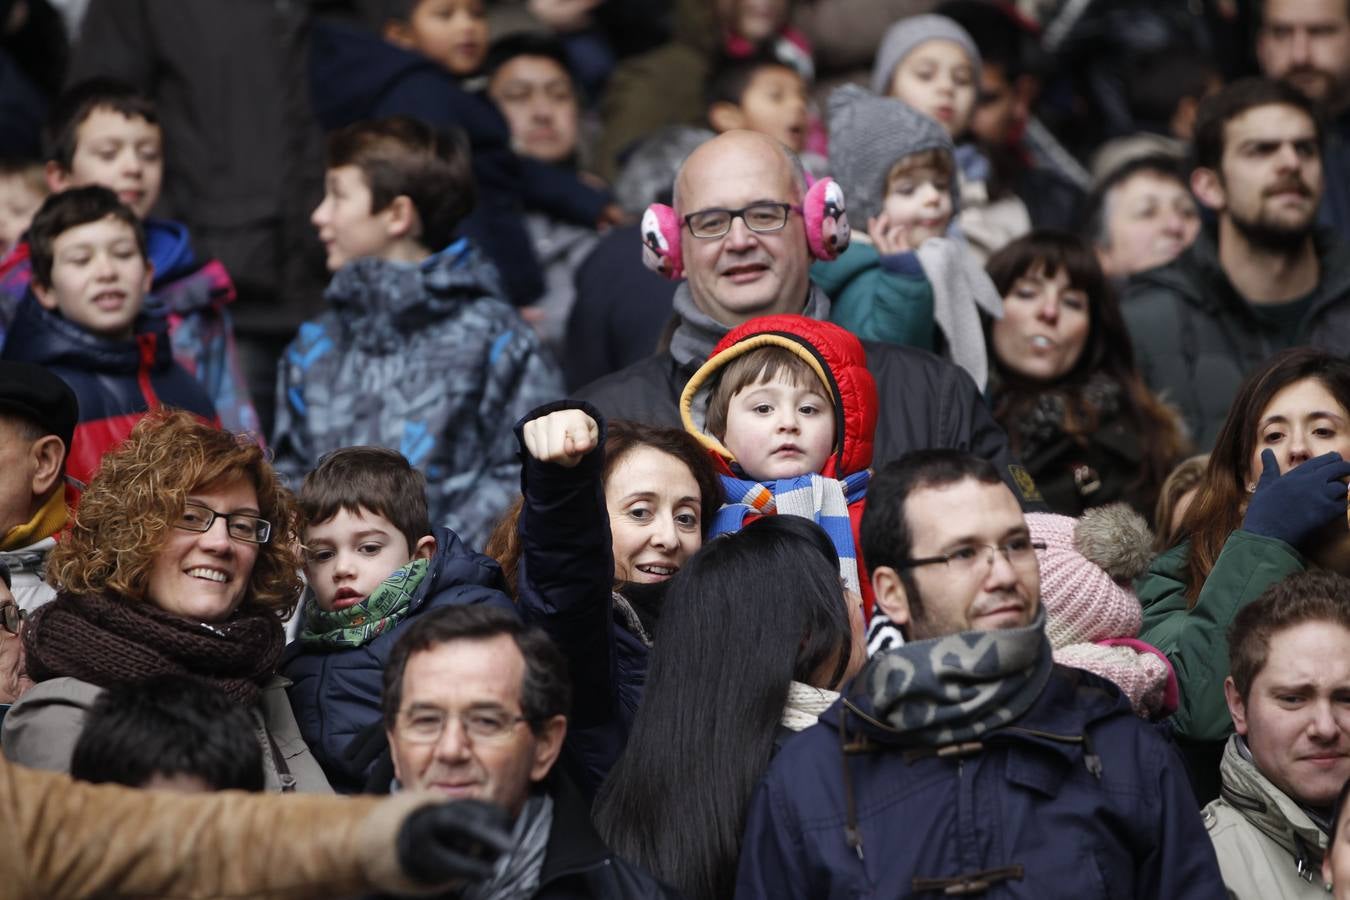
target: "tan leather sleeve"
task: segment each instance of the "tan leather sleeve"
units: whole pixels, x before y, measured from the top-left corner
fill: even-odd
[[[132,896],[172,898],[294,898],[343,896],[373,890],[406,890],[409,886],[397,867],[394,837],[408,812],[431,799],[416,793],[383,799],[231,793],[188,795],[73,782],[68,777],[0,762],[0,848],[0,879],[6,897],[45,899]]]

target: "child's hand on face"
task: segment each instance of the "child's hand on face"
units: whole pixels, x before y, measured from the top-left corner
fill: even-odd
[[[885,211],[868,220],[868,233],[880,255],[890,255],[912,251],[914,247],[911,242],[909,226],[893,220]]]
[[[553,412],[525,423],[522,433],[526,451],[534,458],[543,462],[553,462],[566,467],[575,467],[583,457],[598,445],[598,425],[594,419],[580,409],[565,409]]]

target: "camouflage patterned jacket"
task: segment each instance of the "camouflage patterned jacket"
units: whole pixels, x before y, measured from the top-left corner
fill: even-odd
[[[432,524],[450,526],[470,547],[481,548],[492,527],[519,492],[519,464],[512,424],[531,409],[564,396],[561,376],[534,333],[502,298],[497,271],[464,239],[420,263],[399,263],[370,258],[356,260],[336,272],[325,294],[331,310],[303,326],[280,360],[274,449],[276,467],[295,489],[323,453],[349,445],[378,445],[399,450],[426,475]]]

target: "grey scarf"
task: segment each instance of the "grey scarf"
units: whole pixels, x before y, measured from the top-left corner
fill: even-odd
[[[975,740],[987,732],[1010,723],[1027,711],[1044,689],[1053,666],[1052,650],[1044,631],[1045,613],[1042,606],[1032,623],[1024,628],[969,631],[897,646],[873,656],[856,679],[845,704],[853,712],[878,725],[894,730],[900,743],[913,746],[941,746]],[[870,714],[854,702],[870,707]]]
[[[492,877],[464,892],[464,900],[524,900],[534,896],[539,886],[553,817],[553,800],[549,795],[543,794],[530,797],[516,822],[512,836],[514,847],[510,853],[499,858]]]
[[[694,302],[688,282],[683,282],[676,290],[673,301],[674,311],[680,318],[680,322],[670,339],[670,353],[681,367],[702,364],[711,354],[716,345],[732,328],[716,320],[700,309]],[[830,304],[828,296],[812,282],[807,299],[799,314],[809,318],[822,320],[829,318]]]

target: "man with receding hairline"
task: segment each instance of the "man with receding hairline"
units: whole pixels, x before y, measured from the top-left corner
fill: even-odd
[[[811,260],[802,208],[806,192],[805,174],[795,156],[779,142],[753,131],[729,131],[698,147],[684,163],[676,180],[675,207],[681,219],[680,250],[686,281],[678,287],[674,299],[675,314],[655,355],[582,388],[575,396],[593,403],[608,416],[680,428],[678,399],[686,382],[728,330],[758,316],[789,313],[828,320],[830,300],[809,278]],[[966,450],[991,461],[1024,504],[1041,502],[1031,478],[1012,456],[1005,433],[993,420],[971,378],[958,367],[919,349],[865,341],[868,367],[876,381],[881,402],[875,438],[874,460],[879,464],[916,448],[948,447]],[[717,237],[696,237],[683,219],[691,213],[715,209],[737,212],[757,203],[785,204],[790,208],[781,227],[754,230],[741,215],[733,216],[728,232]]]

